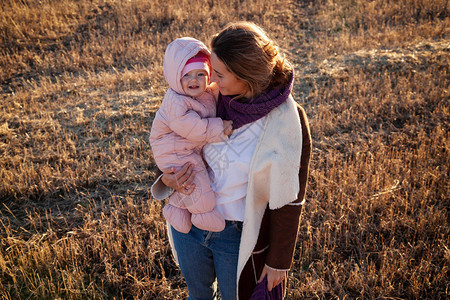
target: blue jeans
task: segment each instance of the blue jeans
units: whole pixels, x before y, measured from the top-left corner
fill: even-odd
[[[193,225],[189,233],[185,234],[177,231],[171,226],[174,246],[177,253],[178,261],[189,291],[189,299],[194,300],[213,299],[217,299],[217,293],[215,281],[217,279],[221,295],[223,300],[229,300],[236,299],[236,294],[237,288],[236,284],[239,249],[242,227],[242,222],[234,221],[226,221],[226,225],[224,230],[220,232],[211,232],[199,229]]]

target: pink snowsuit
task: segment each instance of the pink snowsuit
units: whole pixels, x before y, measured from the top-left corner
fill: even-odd
[[[169,204],[164,207],[163,214],[167,221],[178,231],[185,233],[189,232],[193,224],[198,228],[209,231],[222,231],[225,226],[224,218],[216,208],[215,194],[211,188],[208,174],[201,155],[202,147],[207,143],[212,143],[229,139],[223,132],[223,124],[222,119],[216,117],[216,100],[208,88],[203,94],[195,99],[185,95],[181,83],[181,71],[188,60],[200,51],[210,55],[210,53],[204,44],[194,38],[181,38],[170,43],[166,50],[163,64],[165,77],[170,87],[167,91],[151,127],[150,142],[156,163],[160,170],[166,171],[173,167],[178,171],[185,163],[190,162],[194,165],[195,177],[194,181],[195,189],[189,196],[176,192],[169,197]]]

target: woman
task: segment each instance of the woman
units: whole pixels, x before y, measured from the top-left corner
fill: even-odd
[[[219,87],[217,114],[221,119],[233,121],[233,132],[228,141],[206,145],[203,150],[204,158],[210,169],[211,185],[216,194],[217,209],[222,213],[226,221],[226,228],[221,232],[213,233],[193,227],[188,234],[181,233],[169,227],[168,232],[175,258],[179,264],[189,290],[189,299],[213,299],[216,293],[214,283],[216,276],[223,299],[249,299],[257,283],[266,277],[268,291],[280,284],[285,285],[286,273],[292,262],[301,211],[304,200],[310,155],[310,134],[307,120],[304,110],[298,106],[290,95],[293,81],[293,68],[284,58],[275,44],[260,27],[248,22],[236,22],[228,25],[211,40],[211,51],[212,79]],[[157,199],[163,199],[171,193],[169,187],[188,195],[193,189],[192,182],[195,175],[190,165],[185,165],[179,172],[162,174],[152,187],[152,194]]]

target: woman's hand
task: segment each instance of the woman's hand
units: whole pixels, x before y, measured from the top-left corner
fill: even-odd
[[[178,171],[176,173],[174,168],[172,168],[168,171],[163,173],[163,175],[161,179],[164,184],[169,187],[172,188],[178,192],[188,195],[192,193],[195,188],[195,184],[193,182],[195,177],[195,173],[193,170],[193,164],[187,163]]]
[[[267,275],[267,287],[268,291],[270,291],[279,284],[286,278],[286,271],[273,269],[266,266],[264,266],[262,273],[258,282],[259,283],[263,280],[266,275]]]

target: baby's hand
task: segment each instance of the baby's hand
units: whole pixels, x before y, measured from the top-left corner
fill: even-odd
[[[233,131],[232,127],[233,121],[223,120],[222,120],[223,122],[224,134],[228,136],[230,136],[231,135]]]

